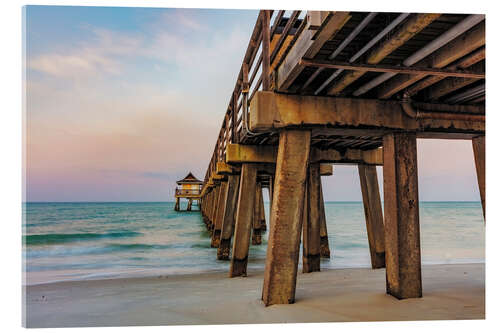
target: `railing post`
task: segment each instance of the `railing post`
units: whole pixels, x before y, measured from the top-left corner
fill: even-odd
[[[270,12],[265,9],[262,21],[261,20],[262,46],[262,88],[265,92],[270,90],[270,78],[269,74],[270,64],[270,28],[269,24],[270,20]]]

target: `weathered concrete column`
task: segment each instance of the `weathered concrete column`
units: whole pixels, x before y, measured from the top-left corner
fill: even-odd
[[[320,271],[320,216],[319,212],[320,208],[319,200],[320,194],[320,187],[319,183],[320,179],[319,167],[319,163],[311,163],[309,166],[308,176],[304,200],[303,229],[303,272],[307,273],[316,271]]]
[[[238,191],[240,179],[240,175],[238,174],[236,175],[228,175],[228,188],[226,192],[225,206],[222,225],[221,233],[221,237],[219,247],[217,253],[217,259],[222,260],[229,260],[230,249],[231,239],[233,234],[235,222],[235,215],[237,203],[238,195]]]
[[[262,189],[261,184],[257,181],[256,188],[256,194],[255,199],[254,210],[252,232],[252,245],[259,245],[262,243],[261,232],[261,222],[260,215],[261,217],[260,209],[260,205],[262,197]]]
[[[307,130],[283,130],[280,134],[276,168],[276,174],[275,187],[273,193],[272,209],[270,222],[269,241],[267,251],[262,298],[266,306],[274,304],[286,304],[295,302],[295,292],[300,243],[305,186],[310,149],[311,132]]]
[[[369,245],[371,260],[371,264],[373,269],[381,268],[385,267],[385,242],[383,218],[377,175],[376,166],[359,164],[358,167],[362,195],[365,215],[366,227]]]
[[[271,216],[272,211],[273,197],[274,181],[275,177],[271,176],[270,178],[269,191],[269,225],[271,222],[270,218]],[[270,224],[269,227],[270,229]]]
[[[176,201],[174,209],[175,211],[179,211],[180,209],[180,198],[176,198]]]
[[[215,216],[214,227],[212,235],[211,243],[211,247],[217,248],[219,247],[223,216],[226,202],[225,203],[227,188],[227,181],[221,181],[217,202],[217,208]]]
[[[326,220],[326,215],[322,188],[321,177],[319,181],[320,189],[320,196],[319,200],[320,208],[319,206],[320,228],[320,254],[322,258],[330,258],[331,252],[330,254],[329,243],[328,234]]]
[[[221,184],[217,184],[213,191],[212,198],[212,208],[210,218],[209,232],[210,231],[212,235],[215,226],[215,222],[217,214],[218,202]]]
[[[236,217],[234,241],[229,275],[230,277],[241,276],[246,276],[247,265],[251,231],[253,222],[253,218],[255,206],[256,184],[257,169],[255,165],[248,163],[242,164]]]
[[[472,139],[472,143],[475,160],[476,170],[477,177],[481,200],[483,211],[483,216],[485,220],[486,218],[485,211],[486,207],[485,196],[485,136],[480,136]]]
[[[392,295],[399,299],[422,297],[419,213],[417,160],[416,137],[415,133],[394,133],[385,135],[383,140],[384,156],[384,196],[386,268],[386,282],[387,293]]]

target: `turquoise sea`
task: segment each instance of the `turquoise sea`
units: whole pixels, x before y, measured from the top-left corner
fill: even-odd
[[[70,280],[181,274],[214,271],[227,271],[230,262],[216,260],[216,249],[210,248],[210,238],[199,212],[174,212],[174,203],[167,202],[135,203],[23,203],[23,242],[24,284],[34,284]],[[420,213],[422,257],[423,264],[485,262],[485,230],[480,202],[420,202]],[[333,255],[330,260],[322,259],[321,268],[369,267],[370,263],[362,202],[325,202],[330,247]],[[264,268],[267,240],[267,232],[263,237],[263,245],[250,247],[248,272]],[[269,206],[265,203],[267,222]]]

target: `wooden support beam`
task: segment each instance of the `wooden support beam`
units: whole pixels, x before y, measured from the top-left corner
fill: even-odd
[[[222,181],[219,187],[219,191],[217,201],[217,208],[215,216],[214,227],[212,235],[211,243],[211,247],[218,248],[220,243],[220,238],[225,208],[226,202],[225,202],[227,194],[227,181]]]
[[[216,186],[212,192],[213,193],[212,198],[212,208],[209,219],[210,224],[209,225],[209,229],[212,234],[215,226],[217,213],[218,208],[218,204],[220,189],[220,183],[216,185]]]
[[[377,177],[376,166],[371,166],[360,164],[358,167],[361,189],[363,200],[367,233],[371,259],[371,264],[373,269],[381,268],[385,268],[385,241],[382,208]]]
[[[176,201],[174,209],[175,211],[179,211],[180,209],[180,198],[176,198]]]
[[[246,145],[236,144],[231,144],[227,147],[226,156],[226,162],[229,163],[271,163],[275,163],[277,154],[277,146]]]
[[[304,200],[303,227],[303,273],[307,273],[316,271],[320,271],[320,201],[320,186],[319,163],[311,163],[309,166],[306,190]]]
[[[348,149],[342,152],[334,149],[329,149],[323,150],[312,148],[311,161],[321,163],[321,175],[328,175],[332,173],[333,167],[329,164],[333,163],[348,164],[357,164],[361,163],[379,165],[383,164],[382,155],[382,149],[365,150],[353,149]],[[274,168],[272,165],[276,163],[277,155],[277,146],[245,145],[237,145],[229,144],[226,156],[227,163],[235,164],[238,163],[260,163],[257,167],[261,172],[265,170],[269,174],[274,174]]]
[[[262,86],[264,91],[268,91],[270,87],[270,79],[269,75],[270,61],[270,11],[265,9],[264,14],[261,22],[262,26],[261,30],[262,32],[262,82]]]
[[[328,234],[326,218],[325,205],[323,195],[321,179],[319,180],[320,190],[320,196],[319,200],[320,208],[319,206],[320,228],[320,254],[322,258],[330,258],[330,252]]]
[[[280,134],[274,193],[273,197],[268,246],[264,279],[262,299],[266,306],[274,304],[287,304],[295,302],[295,292],[301,233],[304,193],[310,147],[311,132],[306,130],[283,130]]]
[[[485,162],[485,136],[480,136],[472,139],[472,143],[475,161],[476,171],[479,189],[483,211],[483,216],[486,221],[485,211],[486,209],[485,194],[486,196],[485,190],[486,182],[485,167],[486,163]]]
[[[427,57],[414,65],[418,67],[425,66],[436,68],[442,68],[463,57],[477,49],[485,44],[485,24],[484,21],[465,33],[455,39]],[[399,91],[424,78],[427,75],[423,74],[415,75],[404,74],[396,76],[384,83],[378,91],[378,97],[384,99],[391,97],[393,95]]]
[[[306,66],[299,64],[299,60],[304,57],[309,58],[314,58],[326,41],[332,38],[344,25],[350,18],[349,12],[334,12],[326,17],[319,31],[304,29],[288,53],[285,59],[278,68],[277,73],[277,89],[281,91],[287,90],[293,83]]]
[[[454,69],[460,68],[464,69],[469,67],[484,59],[485,59],[486,53],[485,49],[486,48],[482,47],[457,62],[447,66],[445,68],[453,70]],[[444,79],[443,77],[433,76],[429,76],[424,79],[419,81],[410,87],[405,91],[409,96],[413,96],[420,91]]]
[[[430,68],[411,66],[407,67],[401,66],[379,65],[361,64],[353,64],[346,62],[330,61],[307,59],[302,59],[298,61],[300,65],[322,68],[326,68],[350,70],[358,71],[401,74],[420,75],[430,75],[444,77],[452,77],[467,78],[482,79],[486,77],[484,71],[456,70]]]
[[[260,245],[262,242],[261,230],[260,213],[260,203],[262,195],[262,189],[261,185],[258,181],[256,185],[256,190],[254,207],[254,211],[252,225],[252,245]]]
[[[444,96],[452,92],[478,81],[478,79],[472,78],[448,78],[433,85],[428,91],[425,98],[430,100],[435,101]],[[484,69],[484,62],[473,66],[474,69]]]
[[[237,204],[240,177],[239,173],[234,175],[229,175],[227,185],[228,185],[226,193],[225,201],[225,205],[223,219],[222,224],[220,241],[217,253],[217,259],[222,260],[229,260],[231,239],[233,235],[235,223],[235,215]]]
[[[384,136],[384,214],[386,262],[386,281],[387,293],[399,299],[422,297],[421,266],[419,216],[416,134],[406,133],[394,133]]]
[[[229,276],[231,277],[240,276],[246,276],[251,230],[252,226],[255,202],[257,169],[255,165],[247,163],[242,165],[237,208],[236,215],[235,231]]]
[[[444,134],[469,133],[484,134],[485,128],[485,122],[480,120],[476,121],[458,119],[417,119],[409,117],[403,110],[398,101],[329,97],[292,95],[259,91],[255,96],[250,105],[250,130],[256,132],[265,132],[277,129],[300,126],[304,128],[311,127],[347,127],[353,129],[364,129],[368,132],[373,133],[377,131],[381,135],[395,129],[412,132],[439,132]],[[478,113],[484,114],[484,106],[475,106],[471,105],[466,108],[471,114]],[[465,110],[463,106],[458,106],[457,110]],[[436,109],[440,108],[438,103]],[[446,106],[451,110],[451,106]]]
[[[240,170],[239,166],[227,164],[226,162],[218,161],[216,167],[216,174],[220,176],[221,175],[227,176],[225,175],[239,174],[241,170]],[[227,146],[232,145],[231,143]]]
[[[334,165],[330,164],[321,163],[320,166],[320,171],[319,169],[320,176],[329,176],[333,175],[333,166]]]
[[[366,61],[367,64],[377,64],[387,56],[417,34],[441,15],[439,14],[418,14],[408,19],[389,39],[387,39],[383,42],[368,55]],[[338,95],[348,86],[357,80],[367,72],[365,71],[354,71],[346,74],[331,87],[328,91],[327,95]]]

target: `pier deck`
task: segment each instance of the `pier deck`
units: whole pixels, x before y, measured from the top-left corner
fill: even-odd
[[[304,270],[319,271],[319,257],[329,255],[320,176],[332,174],[331,164],[355,164],[359,169],[373,269],[386,267],[387,292],[397,298],[422,297],[416,138],[472,140],[482,203],[485,208],[485,15],[421,13],[390,13],[315,11],[293,11],[287,18],[284,11],[261,10],[259,14],[223,120],[205,176],[201,193],[201,210],[207,227],[212,233],[212,245],[219,248],[218,259],[231,259],[229,276],[246,275],[250,238],[256,245],[267,226],[263,218],[262,188],[269,188],[271,204],[268,247],[262,294],[265,305],[294,303],[299,249],[302,242]],[[378,164],[384,168],[384,217],[375,169]]]

